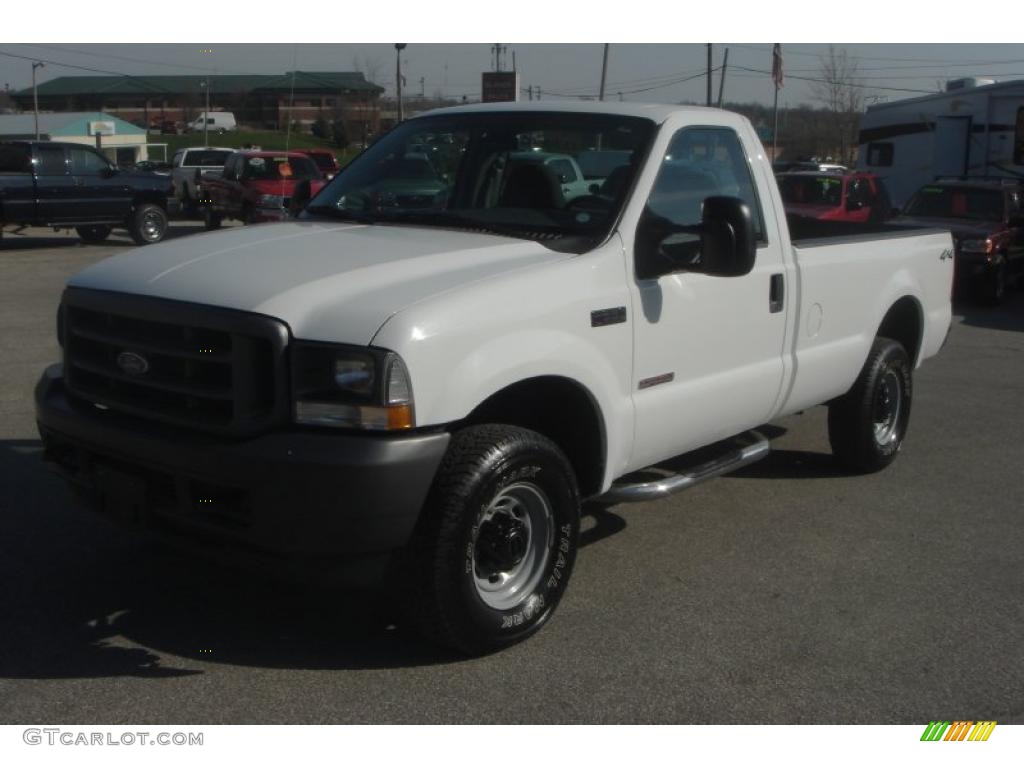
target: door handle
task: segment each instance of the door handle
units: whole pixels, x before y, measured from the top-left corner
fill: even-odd
[[[784,275],[781,273],[771,274],[770,283],[769,307],[770,313],[777,313],[783,310],[784,304]]]

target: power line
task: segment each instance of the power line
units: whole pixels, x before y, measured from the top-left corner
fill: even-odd
[[[40,48],[81,55],[107,59],[114,59],[133,63],[137,63],[181,69],[188,69],[209,72],[211,68],[192,65],[180,64],[135,58],[103,53],[97,53],[59,46],[52,45],[17,43],[22,47]],[[223,74],[245,74],[241,73],[219,70]]]
[[[928,94],[937,93],[933,90],[926,90],[906,88],[902,88],[890,86],[877,86],[873,85],[869,86],[874,90],[881,90]],[[835,81],[824,78],[816,78],[803,76],[791,75],[787,72],[785,76],[789,79],[812,82],[826,83],[832,85],[838,84]],[[764,75],[771,75],[770,71],[735,65],[735,68],[748,72]]]
[[[125,77],[135,77],[121,72],[86,67],[79,65],[73,65],[41,58],[25,56],[4,51],[0,51],[0,55],[30,61],[40,61],[47,64],[103,74]]]
[[[951,63],[946,59],[939,59],[875,56],[852,56],[856,59],[882,62],[886,61],[905,62],[914,62],[928,64],[946,65]],[[820,52],[815,52],[795,50],[791,47],[784,47],[783,56],[810,56],[820,59],[824,55]],[[762,52],[769,55],[771,51],[771,46],[765,47],[747,44],[731,44],[729,46]],[[984,65],[988,63],[1016,63],[1022,60],[1021,59],[1005,60],[994,62],[984,60],[973,60],[961,62],[962,65]]]

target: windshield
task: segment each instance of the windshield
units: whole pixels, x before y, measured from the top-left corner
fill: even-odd
[[[948,186],[928,186],[918,191],[911,200],[906,209],[907,215],[934,218],[950,218],[992,221],[1001,221],[1003,217],[1003,194],[1001,190]]]
[[[321,175],[312,160],[304,156],[251,156],[245,158],[245,169],[242,177],[247,180],[278,180],[319,179]]]
[[[616,219],[654,131],[652,121],[634,117],[572,113],[481,112],[418,118],[400,125],[344,168],[306,210],[305,217],[322,215],[374,223],[400,223],[481,230],[542,241],[554,248],[581,251],[606,238]],[[580,158],[585,157],[589,175],[581,171]]]
[[[232,151],[228,150],[200,150],[187,152],[182,162],[182,166],[222,167],[226,162]]]
[[[783,202],[789,204],[829,206],[839,206],[841,202],[843,178],[827,175],[810,175],[806,176],[779,176],[779,187]]]

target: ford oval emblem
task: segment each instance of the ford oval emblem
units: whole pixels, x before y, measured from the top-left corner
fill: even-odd
[[[139,376],[145,374],[149,369],[149,363],[147,359],[137,353],[129,351],[123,351],[117,356],[116,361],[119,368],[125,373],[131,376]]]

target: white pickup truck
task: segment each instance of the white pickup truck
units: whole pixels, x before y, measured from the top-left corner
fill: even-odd
[[[581,499],[642,500],[672,492],[762,457],[769,444],[753,430],[773,419],[827,402],[829,435],[836,458],[848,471],[875,472],[894,460],[907,432],[916,366],[940,350],[951,323],[952,241],[947,232],[819,223],[807,234],[790,231],[769,162],[748,120],[729,112],[690,107],[543,103],[468,106],[432,112],[401,124],[357,158],[314,198],[298,220],[178,239],[112,257],[71,278],[57,315],[64,362],[47,369],[36,390],[37,416],[48,459],[108,516],[161,529],[226,554],[243,551],[272,565],[330,564],[348,578],[382,576],[415,628],[439,643],[479,654],[522,640],[546,623],[565,591],[577,552]],[[522,152],[611,154],[608,173],[589,194],[565,199],[558,179],[541,163],[515,162]],[[429,180],[405,177],[411,145],[434,166]],[[703,448],[688,470],[684,455]],[[676,471],[655,471],[670,458]]]

